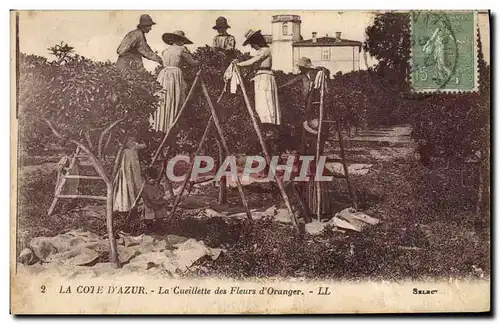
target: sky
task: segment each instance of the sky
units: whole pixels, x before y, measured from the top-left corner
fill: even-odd
[[[216,31],[212,29],[218,16],[225,16],[230,26],[229,33],[235,36],[238,50],[252,53],[251,47],[242,47],[245,32],[249,29],[261,29],[264,34],[271,34],[271,25],[272,15],[283,14],[295,14],[302,17],[301,32],[304,39],[310,39],[312,32],[317,32],[319,37],[328,35],[333,37],[337,31],[342,32],[342,38],[359,41],[365,41],[365,30],[373,21],[374,13],[366,11],[264,11],[205,11],[186,10],[182,11],[26,11],[20,12],[20,52],[50,57],[47,48],[63,41],[73,46],[78,54],[98,61],[117,60],[116,49],[127,32],[135,28],[142,13],[150,14],[157,24],[146,36],[150,47],[155,51],[161,52],[165,46],[161,38],[162,33],[182,29],[193,42],[188,48],[193,51],[199,46],[211,43]],[[479,15],[479,22],[482,36],[488,34],[487,16]],[[489,63],[489,37],[483,39],[483,44]],[[146,69],[153,69],[156,63],[145,60]],[[369,57],[367,64],[372,66],[376,61]],[[367,68],[363,61],[360,68]]]

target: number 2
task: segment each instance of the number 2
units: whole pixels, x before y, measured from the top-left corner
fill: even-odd
[[[39,288],[41,288],[41,293],[45,293],[46,289],[46,286],[43,285]]]

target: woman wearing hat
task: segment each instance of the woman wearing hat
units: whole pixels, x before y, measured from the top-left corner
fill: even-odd
[[[310,59],[305,57],[301,57],[296,65],[300,71],[299,75],[290,81],[280,86],[279,89],[289,87],[293,85],[298,82],[302,81],[302,95],[304,100],[306,100],[312,87],[313,86],[317,71],[313,66]]]
[[[313,106],[313,102],[320,102],[320,94],[321,82],[323,75],[325,79],[329,79],[329,72],[327,68],[313,66],[310,59],[306,57],[301,57],[296,65],[300,71],[299,75],[290,81],[280,86],[279,89],[286,88],[301,81],[302,89],[302,97],[306,110],[306,119],[303,123],[299,153],[305,155],[314,155],[316,151],[316,144],[319,121],[317,117],[319,114],[318,106]],[[306,205],[312,213],[316,213],[317,209],[317,187],[318,183],[311,176],[309,181],[298,183],[298,188],[303,194]],[[336,201],[332,194],[336,192],[332,182],[325,182],[319,182],[322,201],[321,213],[327,214],[335,207]],[[326,168],[323,175],[328,176],[334,175]],[[307,133],[317,135],[315,136],[307,136]],[[323,129],[326,134],[326,126]],[[314,170],[313,165],[310,169]],[[326,107],[330,106],[326,103]]]
[[[181,69],[178,67],[184,62],[192,66],[197,66],[201,63],[194,59],[188,50],[184,45],[189,44],[193,44],[185,35],[183,31],[175,31],[171,33],[166,33],[162,35],[162,39],[168,46],[162,53],[162,60],[164,67],[160,72],[158,76],[157,81],[162,85],[161,104],[155,114],[153,126],[156,131],[160,131],[166,133],[171,126],[176,116],[186,97],[186,84]]]
[[[323,75],[325,79],[329,79],[329,73],[328,69],[321,67],[314,67],[312,64],[310,59],[306,57],[301,57],[296,65],[300,71],[299,75],[290,81],[280,86],[279,89],[285,88],[302,81],[302,96],[304,104],[306,108],[306,120],[303,124],[304,130],[312,134],[317,134],[318,123],[318,119],[312,119],[318,113],[313,108],[313,101],[319,102],[320,98],[320,93],[321,79]],[[300,152],[305,154],[306,144],[305,134],[303,131],[301,141],[301,147]],[[328,87],[325,87],[326,91],[328,92]]]
[[[218,31],[218,35],[215,36],[213,40],[213,48],[219,48],[227,50],[235,50],[235,37],[227,33],[227,29],[230,28],[225,17],[217,18],[215,26],[212,28]]]
[[[253,79],[255,92],[255,108],[259,116],[262,123],[269,123],[277,125],[281,125],[281,113],[279,104],[277,87],[274,75],[272,69],[272,62],[271,51],[260,30],[255,31],[250,30],[245,33],[246,39],[242,46],[249,45],[258,52],[257,54],[249,60],[241,62],[235,61],[239,67],[246,67],[254,64],[258,64],[258,71]]]
[[[137,29],[131,31],[126,35],[117,49],[118,59],[116,63],[117,68],[121,71],[126,72],[133,70],[138,70],[143,69],[143,63],[142,59],[143,57],[150,60],[155,61],[161,64],[161,57],[154,53],[149,46],[144,35],[151,30],[152,26],[156,24],[149,15],[143,14],[140,18],[139,24],[137,25]]]

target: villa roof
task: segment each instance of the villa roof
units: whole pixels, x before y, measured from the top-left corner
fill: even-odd
[[[355,46],[361,47],[362,43],[358,41],[344,39],[340,39],[340,41],[333,37],[318,37],[314,43],[312,39],[294,42],[293,45],[295,47],[318,47],[341,46],[346,46],[357,47]]]

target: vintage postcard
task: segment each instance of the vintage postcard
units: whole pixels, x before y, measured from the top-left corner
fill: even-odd
[[[11,314],[334,314],[490,312],[491,265],[490,260],[490,12],[481,11],[11,11],[11,139]]]

